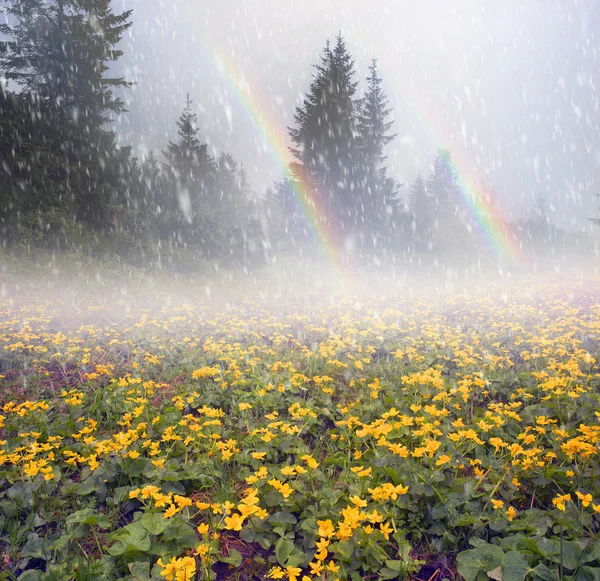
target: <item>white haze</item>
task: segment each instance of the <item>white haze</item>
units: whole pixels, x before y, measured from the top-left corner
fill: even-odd
[[[388,149],[390,173],[406,185],[420,172],[425,174],[437,148],[446,147],[463,159],[458,169],[491,181],[508,219],[528,218],[538,194],[548,197],[551,219],[560,227],[591,230],[586,217],[597,215],[595,192],[600,188],[600,112],[598,96],[600,5],[597,1],[554,0],[487,2],[465,0],[445,2],[334,0],[122,0],[122,8],[134,8],[133,26],[123,44],[125,54],[118,66],[126,77],[138,83],[126,96],[130,112],[118,120],[117,128],[124,142],[132,143],[140,154],[150,149],[161,150],[176,133],[175,123],[189,91],[196,103],[202,135],[215,149],[228,151],[246,165],[255,191],[261,192],[280,176],[283,169],[255,124],[214,62],[215,49],[234,61],[251,88],[262,100],[263,110],[283,134],[292,121],[293,109],[309,86],[313,64],[317,63],[326,40],[342,32],[355,59],[361,82],[371,57],[377,56],[399,135]]]

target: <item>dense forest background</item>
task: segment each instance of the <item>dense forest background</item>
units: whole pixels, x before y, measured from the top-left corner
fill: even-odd
[[[225,152],[216,152],[204,141],[193,95],[189,94],[165,148],[137,159],[131,148],[119,145],[110,121],[126,112],[124,97],[131,84],[111,74],[121,54],[120,41],[132,23],[133,12],[114,13],[110,0],[10,0],[4,4],[7,22],[0,27],[0,238],[8,253],[60,252],[101,256],[134,265],[154,266],[177,271],[193,271],[214,263],[226,267],[256,268],[285,256],[318,257],[321,249],[315,240],[314,229],[328,232],[342,252],[342,261],[376,266],[452,260],[461,263],[495,258],[465,205],[451,151],[440,150],[412,184],[400,184],[392,178],[385,153],[396,137],[391,106],[375,58],[367,71],[358,72],[341,34],[325,44],[301,105],[297,107],[288,133],[292,160],[284,176],[265,192],[253,191],[242,162]],[[595,253],[592,237],[559,229],[551,222],[547,199],[539,195],[528,219],[500,225],[513,244],[537,259],[564,260]],[[493,184],[481,184],[473,196],[493,195]]]

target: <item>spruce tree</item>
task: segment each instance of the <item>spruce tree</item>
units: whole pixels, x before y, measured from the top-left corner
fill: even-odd
[[[433,208],[432,199],[427,190],[426,183],[419,173],[410,189],[409,196],[409,209],[412,219],[412,235],[413,245],[416,250],[421,251],[425,250],[430,241],[432,232]]]
[[[115,217],[109,207],[120,199],[122,161],[129,165],[128,153],[117,150],[114,133],[103,129],[111,115],[125,111],[123,102],[114,95],[113,90],[130,85],[125,80],[107,76],[109,63],[118,59],[122,53],[115,47],[129,26],[130,11],[114,14],[109,0],[7,0],[4,11],[14,23],[0,25],[0,32],[5,38],[0,57],[0,69],[4,77],[21,87],[23,93],[29,95],[29,114],[37,123],[31,140],[35,148],[56,155],[56,163],[52,170],[54,182],[59,190],[60,203],[76,216],[96,226],[107,226],[106,219]]]
[[[389,133],[393,123],[389,118],[392,111],[382,85],[382,80],[378,73],[376,59],[373,58],[369,71],[367,92],[360,102],[357,126],[359,159],[357,168],[359,188],[358,197],[365,227],[370,236],[380,235],[391,213],[395,212],[399,206],[399,187],[396,181],[387,176],[384,149],[397,135]]]
[[[535,218],[539,221],[544,223],[548,223],[548,201],[545,195],[541,193],[535,196],[534,211]]]
[[[225,208],[231,208],[239,199],[238,195],[240,188],[238,172],[238,165],[236,161],[230,154],[224,152],[220,154],[217,163],[217,188],[221,205]]]
[[[433,223],[433,238],[438,250],[442,249],[447,250],[455,248],[462,242],[467,242],[470,225],[461,207],[460,199],[461,195],[460,188],[458,184],[458,173],[452,160],[450,152],[446,150],[440,150],[433,163],[427,181],[427,190],[432,199]]]
[[[291,167],[295,178],[308,182],[343,227],[349,227],[355,221],[353,196],[354,176],[353,172],[357,158],[355,133],[356,107],[355,95],[357,87],[354,77],[354,63],[342,37],[338,35],[333,49],[327,44],[307,94],[301,106],[297,108],[294,117],[296,127],[289,130],[293,146],[291,150],[296,161]]]
[[[177,142],[169,141],[167,148],[163,153],[171,171],[171,177],[173,184],[174,196],[184,202],[181,207],[188,219],[199,211],[206,213],[209,207],[214,207],[218,200],[219,194],[215,185],[216,171],[216,163],[208,151],[208,145],[200,140],[197,116],[193,111],[192,106],[193,102],[187,93],[185,106],[177,122],[177,130],[178,138]]]

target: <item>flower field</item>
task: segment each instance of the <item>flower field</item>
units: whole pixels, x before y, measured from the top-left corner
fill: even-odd
[[[91,300],[77,303],[25,299],[0,302],[0,579],[29,581],[113,579],[181,581],[195,579],[394,579],[494,581],[600,580],[600,483],[599,440],[600,280],[476,287],[467,292],[395,292],[358,301],[342,296],[304,301],[243,301],[216,309],[193,303],[130,310],[123,301]]]

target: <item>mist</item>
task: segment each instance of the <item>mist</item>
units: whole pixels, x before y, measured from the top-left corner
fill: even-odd
[[[227,74],[220,73],[215,53],[233,59],[236,69],[259,99],[276,129],[286,139],[293,113],[307,88],[326,39],[342,33],[356,62],[357,75],[363,82],[371,57],[377,57],[398,135],[386,151],[392,175],[407,187],[419,172],[425,174],[437,149],[448,149],[466,158],[462,170],[491,183],[509,219],[526,219],[532,212],[537,194],[547,196],[553,220],[562,227],[578,230],[587,227],[595,206],[590,194],[597,190],[599,159],[597,75],[599,8],[595,2],[510,2],[492,5],[466,1],[417,5],[407,2],[384,3],[376,8],[361,2],[222,2],[208,6],[194,2],[166,3],[151,1],[123,3],[135,10],[135,22],[124,42],[130,48],[119,66],[138,84],[128,95],[129,114],[117,125],[127,143],[135,142],[140,151],[159,148],[170,134],[188,90],[196,101],[202,135],[218,150],[226,150],[245,162],[253,185],[259,193],[282,175],[283,168],[263,140],[261,131],[236,95]],[[132,136],[143,134],[143,142]]]
[[[112,0],[5,0],[0,11],[0,581],[357,581],[597,581],[600,577],[600,152],[598,87],[600,4],[592,1],[436,2]]]

